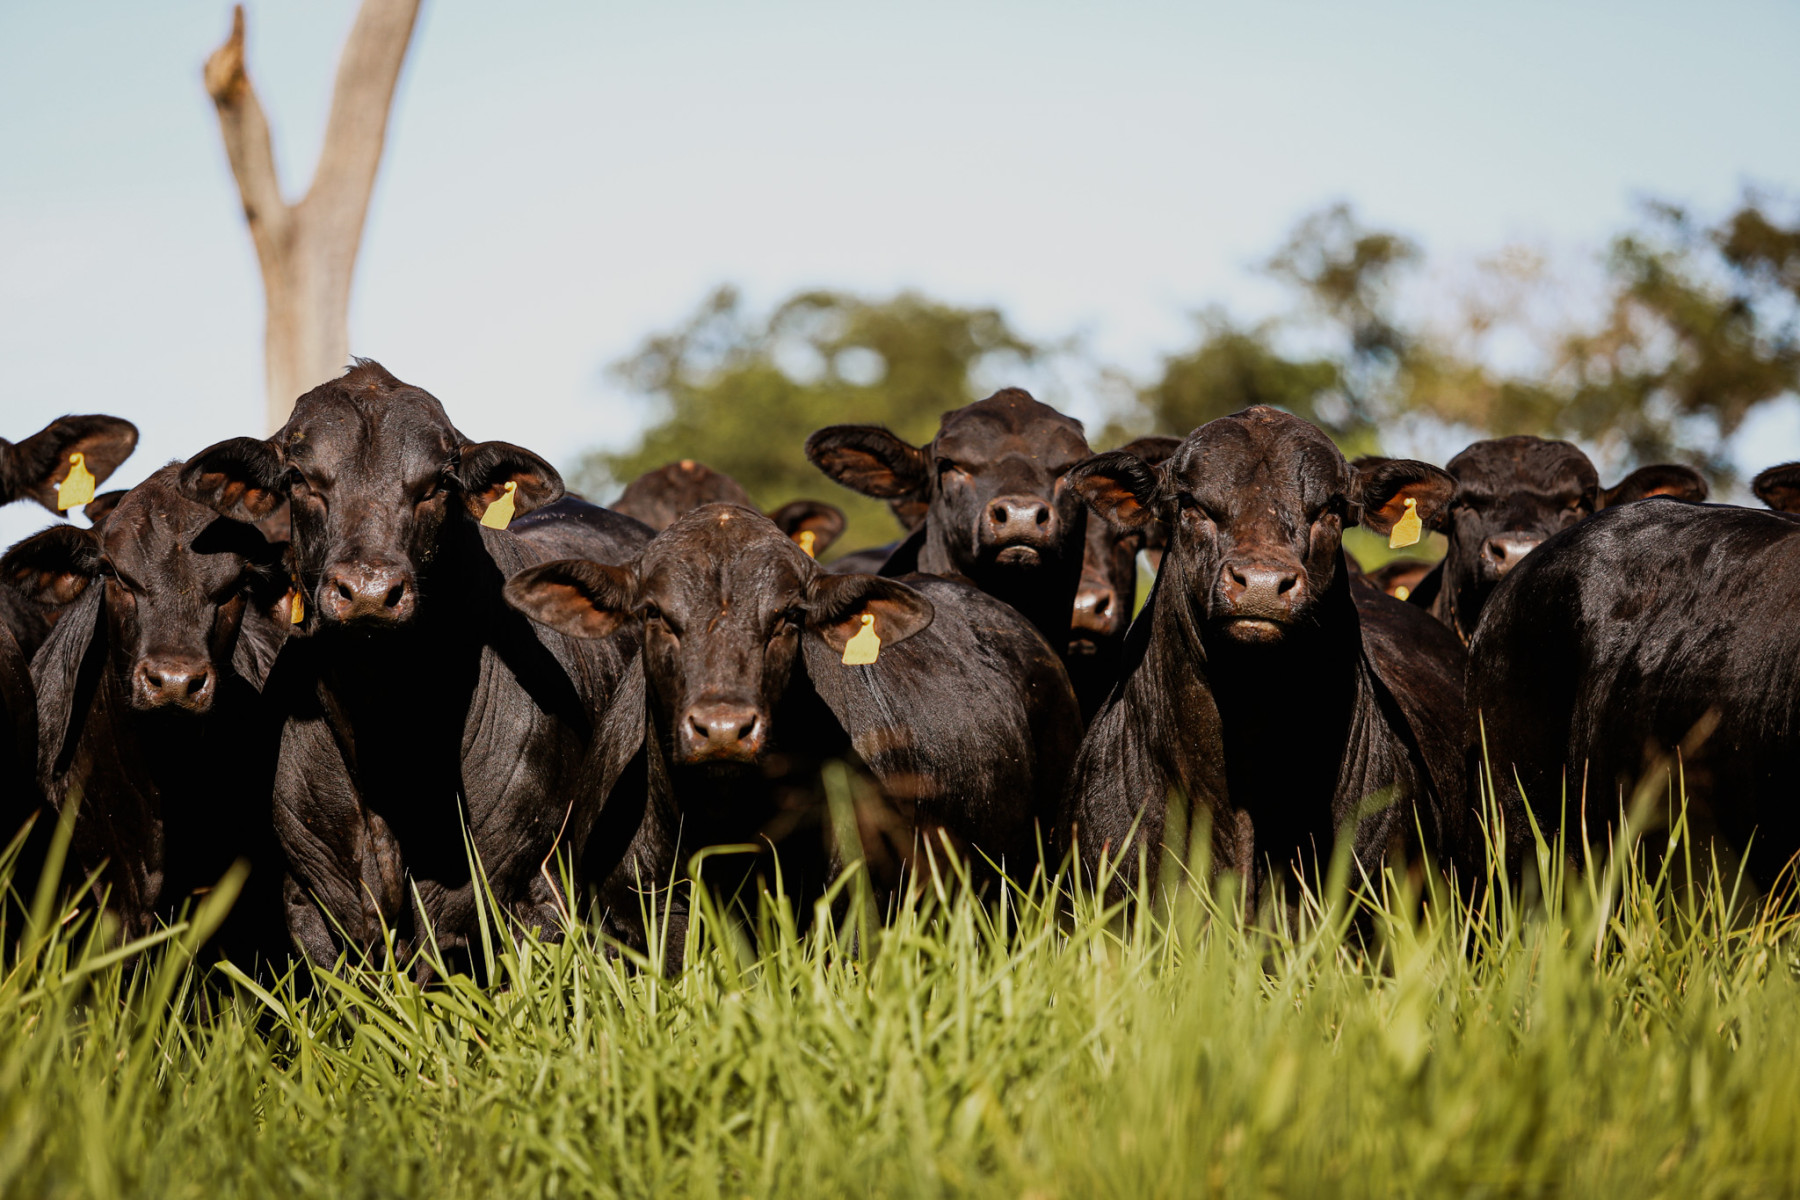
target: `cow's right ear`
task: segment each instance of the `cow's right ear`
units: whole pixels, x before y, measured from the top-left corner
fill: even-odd
[[[1407,500],[1415,502],[1418,519],[1428,528],[1438,528],[1446,517],[1457,486],[1454,478],[1442,469],[1417,460],[1360,458],[1356,467],[1356,493],[1352,498],[1359,504],[1359,523],[1378,534],[1388,534],[1405,514]]]
[[[98,539],[93,531],[64,525],[47,529],[16,544],[0,558],[0,579],[32,605],[48,615],[61,610],[81,597],[102,572]]]
[[[1157,472],[1136,454],[1123,450],[1116,450],[1089,457],[1071,469],[1064,478],[1097,513],[1113,526],[1126,529],[1137,528],[1151,522],[1155,516],[1151,504],[1160,482]]]
[[[929,490],[930,468],[925,452],[879,426],[841,425],[818,430],[808,438],[804,449],[809,460],[833,480],[859,493],[883,500],[924,495]]]
[[[582,559],[567,559],[540,564],[521,571],[507,581],[503,594],[509,604],[533,620],[570,637],[597,639],[608,637],[631,622],[637,585],[634,568],[608,565]]]
[[[1752,482],[1752,490],[1770,509],[1783,512],[1800,513],[1800,462],[1790,462],[1769,468],[1758,474]]]
[[[1708,488],[1704,477],[1691,467],[1679,464],[1650,464],[1634,471],[1612,488],[1604,489],[1600,506],[1604,508],[1654,496],[1668,496],[1685,501],[1702,502],[1708,498]]]
[[[834,574],[820,570],[808,585],[808,628],[821,637],[834,652],[842,653],[850,639],[864,628],[863,617],[872,617],[870,626],[885,647],[895,644],[929,627],[936,613],[931,601],[919,591],[894,579],[862,574]]]
[[[229,518],[253,525],[273,513],[285,499],[286,464],[274,442],[242,437],[219,442],[186,461],[179,475],[179,485],[184,495]]]
[[[50,511],[59,514],[57,487],[72,470],[72,454],[81,453],[86,470],[93,475],[95,484],[104,482],[135,449],[139,432],[131,422],[105,415],[63,416],[29,438],[11,446],[0,443],[0,503],[28,496]]]
[[[461,446],[456,475],[464,491],[464,502],[472,516],[480,519],[490,506],[506,494],[506,484],[513,484],[514,514],[521,515],[555,502],[564,495],[563,480],[553,466],[532,451],[506,442],[490,441]]]

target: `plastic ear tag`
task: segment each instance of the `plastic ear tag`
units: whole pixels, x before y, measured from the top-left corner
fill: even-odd
[[[815,530],[805,529],[798,532],[794,539],[805,553],[810,557],[816,557],[816,546],[817,536]]]
[[[1405,601],[1409,599],[1412,590],[1403,584],[1395,588],[1392,594],[1398,600]]]
[[[516,506],[514,497],[517,487],[516,481],[505,482],[503,495],[488,505],[479,523],[486,527],[503,530],[507,528],[515,513]]]
[[[1417,500],[1408,497],[1405,501],[1405,513],[1394,525],[1390,534],[1389,549],[1396,549],[1410,546],[1416,544],[1422,536],[1422,522],[1417,513]]]
[[[879,656],[881,640],[874,630],[874,618],[872,614],[864,613],[861,617],[862,628],[846,642],[841,662],[845,665],[867,665],[875,663]]]
[[[70,456],[71,468],[63,481],[56,485],[58,496],[57,506],[59,511],[65,511],[73,507],[85,504],[94,498],[96,489],[96,479],[86,467],[84,454],[78,452]]]
[[[302,624],[305,616],[304,592],[299,581],[294,579],[291,604],[290,623],[294,625]]]

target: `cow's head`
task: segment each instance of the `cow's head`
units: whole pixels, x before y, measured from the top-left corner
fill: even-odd
[[[259,686],[284,635],[293,592],[282,546],[268,542],[255,527],[224,517],[183,495],[178,485],[181,466],[173,463],[123,495],[97,529],[53,528],[23,542],[6,555],[4,570],[15,587],[35,591],[74,620],[75,602],[95,588],[104,589],[85,638],[103,628],[111,666],[135,709],[210,710],[225,671],[235,670]]]
[[[1101,643],[1122,636],[1131,619],[1136,598],[1137,556],[1140,550],[1160,554],[1163,544],[1163,530],[1159,521],[1121,528],[1104,519],[1088,520],[1080,583],[1076,594],[1071,646],[1072,653],[1094,653]],[[1151,436],[1137,439],[1119,449],[1134,455],[1153,468],[1161,465],[1182,443],[1177,437]]]
[[[714,504],[689,512],[656,537],[634,563],[616,567],[583,560],[561,560],[526,569],[506,584],[506,600],[534,620],[573,637],[601,638],[640,623],[643,630],[643,659],[652,704],[673,762],[756,762],[769,748],[774,712],[789,683],[802,637],[817,637],[839,653],[869,615],[884,648],[928,626],[933,610],[927,598],[898,581],[863,575],[835,575],[822,570],[768,519],[746,507]]]
[[[1611,488],[1602,488],[1595,466],[1581,450],[1568,442],[1523,435],[1476,442],[1451,459],[1446,468],[1457,484],[1451,505],[1434,523],[1448,538],[1442,587],[1449,591],[1458,621],[1468,633],[1494,587],[1523,557],[1551,536],[1602,508],[1656,495],[1703,501],[1707,493],[1705,480],[1693,469],[1669,463],[1642,467]]]
[[[1081,501],[1064,483],[1067,471],[1090,454],[1080,423],[1033,399],[1023,390],[1009,388],[944,416],[937,436],[926,447],[915,447],[885,429],[872,426],[832,426],[814,433],[805,444],[808,458],[839,483],[863,494],[891,501],[925,502],[925,526],[949,555],[951,567],[985,587],[1007,575],[1073,559],[1081,551],[1085,517]]]
[[[378,364],[362,359],[345,375],[302,396],[283,428],[267,441],[241,438],[219,443],[188,460],[180,480],[187,494],[226,516],[249,522],[266,519],[287,501],[295,558],[310,595],[308,607],[326,625],[394,626],[410,622],[419,602],[419,579],[438,554],[450,525],[472,524],[513,485],[514,512],[519,515],[559,499],[564,487],[556,470],[532,452],[504,442],[471,443],[454,428],[439,402],[425,391],[399,381]]]
[[[139,435],[135,426],[124,419],[101,415],[61,416],[34,435],[14,444],[0,438],[0,504],[29,497],[53,512],[60,514],[58,488],[73,468],[72,456],[79,453],[96,484],[104,481],[134,450]]]
[[[695,460],[683,459],[646,472],[634,479],[609,507],[642,522],[655,532],[665,529],[684,513],[707,503],[729,503],[750,507],[753,503],[744,488],[732,477]]]
[[[1131,454],[1117,451],[1094,457],[1071,474],[1076,488],[1112,523],[1128,527],[1163,521],[1168,537],[1158,589],[1162,597],[1182,597],[1203,627],[1243,643],[1273,643],[1318,620],[1320,602],[1342,575],[1341,535],[1345,525],[1359,522],[1378,532],[1389,532],[1412,499],[1422,520],[1430,520],[1449,499],[1454,482],[1440,469],[1413,460],[1387,460],[1366,471],[1352,468],[1325,433],[1300,418],[1261,406],[1211,422],[1192,433],[1158,470]]]

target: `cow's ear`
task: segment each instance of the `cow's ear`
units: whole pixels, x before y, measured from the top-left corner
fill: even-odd
[[[301,586],[284,561],[278,565],[264,567],[250,587],[232,658],[233,670],[260,692],[283,645],[299,628],[293,619],[297,602],[303,618],[306,610],[305,598],[300,592]]]
[[[862,574],[832,574],[820,570],[808,586],[808,628],[821,637],[832,650],[841,653],[849,639],[864,628],[863,616],[873,616],[872,628],[883,646],[890,646],[929,627],[935,614],[931,601],[915,589],[894,579]]]
[[[816,558],[842,534],[846,524],[846,519],[842,510],[831,504],[819,501],[802,499],[789,502],[769,514],[771,520],[791,539]]]
[[[1600,507],[1610,507],[1636,500],[1660,495],[1693,502],[1703,502],[1709,494],[1705,478],[1695,469],[1679,464],[1653,464],[1636,469],[1617,485],[1602,492]]]
[[[78,739],[79,720],[88,711],[106,653],[106,623],[104,619],[104,588],[90,587],[62,614],[31,662],[31,677],[37,696],[39,779],[45,781],[65,771]],[[60,806],[65,797],[57,796],[50,798]]]
[[[1120,449],[1090,457],[1073,467],[1065,478],[1097,513],[1113,526],[1121,528],[1136,528],[1153,521],[1152,501],[1160,482],[1158,472],[1135,454]]]
[[[1152,467],[1157,467],[1175,454],[1184,439],[1166,435],[1151,435],[1138,438],[1118,448],[1122,452],[1131,454]]]
[[[275,511],[285,500],[286,465],[274,442],[242,437],[219,442],[187,460],[180,473],[179,486],[185,496],[214,509],[219,515],[253,524]]]
[[[123,497],[127,494],[126,490],[120,489],[101,493],[83,507],[83,514],[89,521],[90,527],[97,528],[113,511]]]
[[[923,496],[929,491],[930,469],[925,452],[879,426],[841,425],[818,430],[808,438],[804,449],[809,460],[833,480],[859,493],[881,499]]]
[[[1790,462],[1766,469],[1756,476],[1752,484],[1753,493],[1772,510],[1794,513],[1800,513],[1800,462]]]
[[[579,559],[566,559],[536,565],[514,575],[504,587],[505,601],[534,621],[574,638],[599,639],[612,635],[632,621],[637,585],[635,569]]]
[[[97,538],[93,531],[57,525],[21,541],[0,557],[0,578],[34,607],[48,614],[61,610],[81,597],[101,574],[101,557]]]
[[[463,488],[466,507],[478,519],[485,514],[489,506],[504,495],[509,482],[517,485],[513,491],[514,513],[520,515],[552,503],[564,496],[564,487],[560,474],[547,462],[531,451],[505,442],[490,441],[463,445],[455,475]]]
[[[1445,519],[1456,488],[1456,480],[1442,469],[1416,459],[1358,459],[1354,500],[1358,503],[1360,524],[1376,533],[1388,534],[1405,513],[1407,500],[1415,501],[1418,518],[1427,527],[1438,528]]]
[[[0,446],[0,503],[28,496],[47,509],[59,513],[57,487],[73,468],[72,455],[79,453],[96,484],[104,482],[133,451],[138,441],[138,430],[130,421],[103,415],[62,416],[31,437],[11,446]]]

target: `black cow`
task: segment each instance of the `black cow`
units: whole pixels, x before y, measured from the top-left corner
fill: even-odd
[[[658,533],[683,514],[708,503],[730,503],[755,508],[746,490],[733,478],[694,460],[683,459],[646,472],[630,483],[610,508],[640,521]],[[766,515],[812,557],[820,556],[842,533],[846,524],[843,512],[835,506],[819,501],[803,499],[788,502]]]
[[[59,487],[74,467],[72,455],[82,454],[83,465],[96,484],[105,481],[132,452],[139,438],[136,427],[123,419],[101,415],[62,416],[32,436],[14,444],[0,437],[0,505],[28,497],[56,514],[73,505],[59,506]]]
[[[504,604],[505,578],[544,557],[531,538],[478,523],[494,504],[523,514],[559,499],[563,484],[553,468],[532,452],[501,442],[471,442],[453,426],[437,399],[365,359],[343,376],[300,397],[288,422],[268,441],[235,438],[195,455],[181,475],[184,491],[226,515],[255,520],[289,501],[293,555],[307,612],[270,680],[287,712],[275,789],[275,820],[290,871],[286,887],[289,927],[297,945],[316,961],[331,962],[342,949],[339,928],[355,948],[380,947],[383,925],[397,930],[403,950],[423,946],[427,932],[452,956],[479,936],[478,902],[468,863],[472,847],[496,904],[518,923],[554,933],[569,910],[555,861],[565,851],[579,880],[589,831],[621,764],[608,757],[604,724],[633,651],[629,637],[609,644],[572,640],[538,628]],[[593,522],[566,522],[561,536],[585,539],[593,557],[630,556],[646,539],[641,524],[600,510]]]
[[[1354,850],[1369,869],[1406,840],[1417,817],[1430,849],[1459,861],[1472,855],[1472,820],[1461,805],[1462,651],[1455,638],[1423,612],[1366,587],[1352,588],[1341,545],[1342,528],[1357,521],[1379,532],[1389,531],[1410,498],[1427,517],[1449,500],[1455,481],[1435,467],[1403,459],[1356,471],[1317,427],[1271,408],[1256,407],[1196,429],[1159,470],[1122,451],[1099,455],[1071,473],[1071,482],[1111,522],[1129,527],[1160,519],[1169,537],[1153,592],[1128,637],[1123,678],[1089,728],[1071,783],[1063,826],[1073,830],[1086,868],[1120,852],[1135,870],[1137,846],[1160,846],[1170,796],[1183,797],[1210,822],[1215,866],[1237,871],[1253,884],[1328,854],[1335,837],[1353,828]]]
[[[182,901],[211,886],[241,857],[251,863],[251,878],[220,935],[221,947],[240,956],[275,954],[283,943],[280,858],[270,821],[269,802],[280,722],[257,694],[287,632],[293,594],[282,551],[254,529],[185,498],[178,489],[179,464],[173,464],[129,491],[97,530],[55,527],[16,546],[7,561],[29,560],[40,574],[58,574],[74,594],[32,663],[38,710],[38,784],[54,806],[78,802],[72,852],[84,874],[105,866],[98,883],[127,938],[146,934],[155,918],[171,918]]]
[[[1079,716],[1058,659],[1018,613],[962,582],[917,575],[899,579],[832,573],[815,564],[752,508],[712,504],[685,515],[656,537],[635,562],[612,566],[574,559],[523,570],[507,586],[507,599],[534,619],[577,638],[641,637],[644,686],[637,719],[649,790],[638,806],[618,810],[642,815],[635,843],[616,869],[607,899],[614,914],[638,914],[637,884],[666,881],[694,850],[709,844],[763,842],[780,847],[785,886],[802,900],[818,893],[839,865],[824,821],[820,766],[854,756],[867,766],[881,802],[859,806],[859,831],[878,880],[891,886],[898,867],[939,830],[1026,878],[1036,860],[1037,825],[1049,823],[1079,735]],[[844,665],[846,643],[869,623],[880,642],[874,663]]]
[[[1503,800],[1516,799],[1520,784],[1541,825],[1554,834],[1564,812],[1587,812],[1591,830],[1613,819],[1647,773],[1663,799],[1670,769],[1678,769],[1698,828],[1713,827],[1740,850],[1756,835],[1749,866],[1765,886],[1800,847],[1800,806],[1795,803],[1795,780],[1800,778],[1800,624],[1793,617],[1800,586],[1800,518],[1748,508],[1660,500],[1604,512],[1551,539],[1496,589],[1471,647],[1470,700],[1479,757],[1483,731],[1494,780]]]
[[[1602,489],[1595,466],[1581,450],[1568,442],[1523,435],[1476,442],[1451,459],[1446,468],[1457,484],[1452,503],[1426,524],[1447,534],[1448,550],[1438,569],[1425,575],[1411,590],[1410,601],[1426,607],[1465,642],[1472,636],[1484,604],[1501,578],[1543,540],[1601,509],[1660,494],[1688,500],[1705,500],[1708,491],[1704,479],[1691,468],[1670,463],[1640,467],[1614,487]]]
[[[927,511],[922,525],[890,557],[881,573],[896,577],[915,571],[944,576],[959,575],[1023,613],[1060,655],[1067,653],[1086,537],[1086,508],[1065,482],[1066,472],[1091,454],[1080,423],[1037,401],[1022,389],[1010,388],[944,415],[937,435],[926,447],[915,447],[881,427],[848,425],[819,429],[805,443],[809,459],[837,482],[877,499],[925,501]]]

